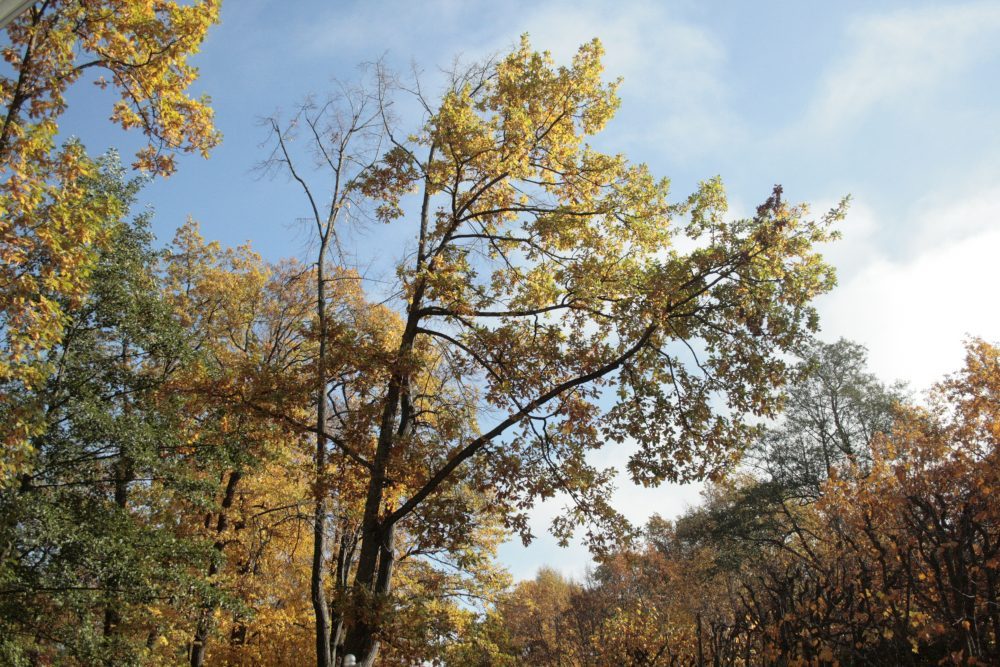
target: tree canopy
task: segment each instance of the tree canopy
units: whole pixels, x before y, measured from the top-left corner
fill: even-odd
[[[646,485],[718,476],[733,463],[757,426],[747,419],[774,416],[788,369],[782,354],[794,351],[817,325],[809,300],[833,286],[833,273],[813,247],[833,237],[830,226],[843,209],[811,221],[804,207],[788,205],[777,187],[750,219],[728,220],[722,182],[713,178],[680,202],[669,201],[668,182],[622,156],[601,153],[586,143],[617,110],[616,84],[602,80],[601,47],[596,40],[581,47],[569,66],[556,66],[547,53],[534,51],[525,36],[518,48],[501,59],[456,74],[438,103],[417,94],[426,113],[411,133],[398,129],[388,113],[393,87],[387,73],[377,71],[373,91],[353,91],[324,105],[308,104],[285,126],[273,120],[274,167],[286,170],[304,191],[324,243],[326,225],[366,215],[409,233],[415,251],[398,266],[400,324],[383,359],[385,378],[369,441],[359,446],[331,436],[367,488],[354,593],[357,607],[381,606],[391,594],[395,531],[425,524],[426,506],[460,483],[498,507],[506,527],[529,539],[525,514],[536,500],[564,494],[572,503],[553,528],[564,541],[581,525],[598,553],[628,525],[605,501],[612,475],[589,464],[587,453],[613,442],[634,441],[639,449],[628,464],[633,479]],[[345,648],[370,664],[378,651],[378,623],[355,617]],[[330,170],[322,179],[335,184],[332,196],[313,183],[296,154],[296,138]],[[695,249],[679,251],[676,238],[685,237]],[[452,426],[441,421],[448,415],[467,415]],[[330,203],[326,214],[316,204],[325,196]]]
[[[209,27],[218,19],[219,4],[213,0],[184,3],[168,1],[109,0],[105,2],[46,0],[34,4],[5,28],[7,38],[2,54],[10,69],[0,76],[0,99],[5,107],[0,134],[0,378],[28,391],[42,383],[48,370],[42,361],[49,349],[59,341],[69,310],[82,299],[101,247],[109,242],[111,233],[104,223],[126,214],[121,201],[110,195],[87,187],[99,168],[78,141],[68,141],[59,147],[59,118],[66,109],[66,91],[91,70],[102,73],[96,83],[117,93],[109,119],[124,129],[139,128],[149,140],[136,157],[135,167],[165,176],[174,170],[173,154],[179,151],[207,153],[221,139],[214,127],[208,98],[193,99],[187,92],[198,72],[187,60],[197,51]],[[0,430],[4,451],[0,459],[0,481],[19,473],[30,453],[29,438],[42,428],[38,414],[29,411],[10,415]]]
[[[583,44],[565,65],[524,38],[507,53],[448,73],[438,94],[375,63],[358,82],[264,120],[263,172],[286,177],[302,204],[274,225],[306,217],[307,256],[266,260],[250,244],[225,248],[189,219],[161,246],[150,232],[151,211],[140,207],[146,182],[173,172],[177,153],[205,154],[219,142],[208,99],[190,95],[197,73],[190,62],[220,12],[216,1],[44,0],[8,26],[0,91],[6,110],[0,145],[0,663],[15,665],[341,665],[349,653],[363,665],[671,665],[990,664],[999,660],[997,466],[998,349],[971,338],[964,369],[942,382],[925,405],[869,372],[865,347],[849,341],[821,342],[815,299],[834,288],[836,275],[819,250],[835,238],[847,201],[817,216],[774,186],[746,216],[730,212],[720,176],[675,196],[668,180],[625,155],[597,149],[621,102],[598,39]],[[58,133],[68,91],[91,71],[114,93],[110,121],[147,139],[129,170],[115,151],[96,157]],[[495,556],[505,539],[532,540],[531,513],[552,498],[564,504],[548,528],[563,545],[581,535],[597,564],[580,582],[543,567],[535,578],[514,584]],[[634,526],[611,504],[619,467],[634,485],[706,482],[704,501],[681,515]],[[374,282],[364,269],[385,254],[349,232],[385,225],[401,240],[393,280]]]

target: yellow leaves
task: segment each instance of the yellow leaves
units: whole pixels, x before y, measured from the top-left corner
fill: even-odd
[[[8,211],[0,225],[0,283],[5,287],[0,293],[0,329],[3,337],[0,346],[0,376],[7,382],[22,382],[27,390],[41,382],[46,373],[43,354],[61,338],[67,314],[64,310],[78,307],[85,291],[98,249],[106,240],[109,227],[123,213],[121,202],[108,193],[92,191],[96,169],[77,144],[69,144],[56,154],[43,156],[49,173],[44,180],[37,177],[38,164],[28,164],[0,186],[0,207]],[[19,419],[30,419],[29,415],[23,414],[5,424],[0,433],[12,452],[24,444],[14,442],[31,429]],[[51,147],[51,139],[43,139],[40,148],[46,151]]]
[[[533,51],[525,35],[519,48],[495,66],[495,76],[486,80],[484,90],[474,90],[470,83],[461,85],[446,95],[430,123],[431,132],[427,140],[435,146],[446,161],[462,167],[463,176],[485,183],[498,178],[491,187],[488,199],[492,208],[510,204],[518,199],[506,180],[530,178],[555,190],[563,188],[560,175],[577,169],[577,154],[584,136],[598,132],[618,107],[613,85],[605,86],[600,79],[602,49],[596,41],[582,47],[571,68],[555,68],[549,55]],[[451,176],[432,164],[432,173],[442,173],[432,181],[444,185]]]
[[[219,142],[219,136],[212,126],[212,113],[206,99],[191,99],[185,92],[198,73],[187,62],[187,57],[196,52],[208,29],[218,18],[219,2],[204,0],[193,4],[151,3],[134,0],[119,2],[73,3],[62,0],[44,6],[36,23],[23,22],[11,26],[12,46],[8,59],[14,59],[13,52],[31,43],[31,62],[25,63],[14,60],[31,81],[31,99],[13,100],[15,107],[30,103],[31,116],[41,123],[56,118],[64,108],[63,95],[67,87],[79,77],[76,58],[98,63],[111,77],[99,79],[99,85],[115,87],[122,95],[113,108],[111,120],[126,129],[141,128],[151,141],[139,158],[139,163],[161,172],[173,169],[171,158],[152,161],[145,157],[151,153],[182,151],[204,153]],[[0,156],[5,160],[20,149],[15,142],[0,146]]]

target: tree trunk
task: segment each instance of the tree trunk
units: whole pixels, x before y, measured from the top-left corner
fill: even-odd
[[[698,667],[704,667],[704,659],[702,635],[702,621],[700,612],[696,614],[697,642],[697,661]]]
[[[190,667],[203,667],[208,636],[211,629],[212,614],[215,606],[205,606],[200,613],[193,640],[190,658]],[[222,535],[228,527],[228,512],[234,501],[236,488],[242,476],[239,471],[232,471],[228,479],[216,526],[216,540],[213,547],[221,555],[225,545]],[[218,574],[220,567],[217,560],[213,560],[209,565],[207,573],[209,579]],[[214,582],[210,585],[215,586]]]
[[[340,518],[339,539],[334,576],[334,585],[340,596],[348,593],[349,583],[349,575],[357,543],[357,533],[345,516]],[[333,663],[336,664],[337,657],[343,653],[343,648],[345,625],[345,611],[342,601],[332,619],[332,627],[330,643]]]
[[[409,395],[411,370],[406,370],[417,334],[423,297],[426,289],[426,278],[418,281],[408,307],[407,319],[397,352],[396,365],[388,385],[369,482],[362,522],[360,554],[353,589],[353,620],[347,634],[344,651],[355,656],[359,667],[373,667],[380,646],[377,640],[379,616],[390,592],[394,557],[394,540],[395,524],[383,522],[379,514],[383,508],[384,491],[388,481],[387,474],[389,458],[396,443],[407,435],[412,424],[411,404]],[[425,242],[429,218],[430,186],[425,180],[421,211],[417,263],[418,270],[425,265]],[[431,146],[427,164],[433,159],[435,148]]]
[[[377,638],[379,630],[379,618],[382,614],[391,592],[392,574],[395,559],[394,546],[395,525],[380,527],[370,538],[366,535],[363,541],[362,554],[359,560],[358,575],[355,579],[355,596],[354,603],[362,605],[363,612],[355,614],[355,620],[348,633],[344,652],[352,654],[356,657],[358,667],[372,667],[377,657],[380,643]],[[370,550],[366,558],[365,546],[367,542]]]
[[[330,610],[323,585],[327,504],[326,500],[327,492],[325,481],[326,469],[326,384],[326,327],[325,274],[324,267],[327,248],[325,236],[320,245],[317,267],[317,315],[319,330],[319,345],[316,393],[317,406],[315,467],[314,504],[315,512],[313,530],[314,545],[311,572],[311,595],[316,621],[316,643],[317,667],[332,667],[332,657],[330,648],[331,628]]]

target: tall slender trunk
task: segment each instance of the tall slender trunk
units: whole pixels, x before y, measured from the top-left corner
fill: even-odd
[[[698,667],[704,667],[704,657],[702,635],[702,619],[699,611],[696,615],[697,646],[697,661]]]
[[[347,594],[349,587],[349,576],[357,545],[358,537],[356,530],[347,517],[341,517],[340,521],[339,540],[334,573],[334,585],[339,595]],[[345,609],[341,603],[332,618],[331,645],[331,654],[335,665],[337,657],[343,653],[343,647],[345,627]]]
[[[406,434],[410,422],[408,393],[409,371],[404,370],[413,346],[419,318],[417,314],[424,287],[422,282],[415,291],[397,357],[397,366],[390,381],[382,416],[375,456],[372,462],[372,473],[369,483],[362,523],[362,539],[357,571],[354,584],[355,604],[361,604],[369,611],[380,606],[391,591],[391,577],[394,558],[393,547],[395,526],[382,520],[380,513],[383,508],[389,459],[397,440]],[[356,614],[355,621],[347,637],[346,650],[357,658],[359,667],[371,667],[378,653],[378,642],[375,638],[378,628],[370,621],[371,613]]]
[[[417,287],[397,357],[397,367],[390,381],[382,416],[375,456],[372,462],[372,473],[369,483],[362,523],[362,540],[354,587],[354,604],[361,604],[368,612],[379,607],[391,591],[391,577],[394,558],[393,545],[395,526],[382,520],[380,513],[383,508],[389,458],[398,439],[406,433],[409,423],[408,372],[403,369],[410,354],[416,334],[418,318],[417,313],[423,289],[422,284]],[[371,613],[356,614],[355,621],[347,637],[346,650],[357,658],[359,667],[370,667],[376,658],[379,644],[375,638],[378,629],[371,621]]]
[[[326,328],[325,263],[328,237],[324,235],[320,244],[317,267],[317,317],[319,329],[319,344],[316,391],[317,409],[314,495],[315,493],[313,534],[314,542],[311,575],[311,595],[316,621],[316,643],[317,667],[332,667],[332,658],[330,646],[331,632],[331,615],[323,584],[326,538],[327,491],[325,482],[326,468],[326,440],[325,433],[327,417],[326,404]]]
[[[243,474],[239,471],[235,470],[230,473],[225,490],[216,524],[216,539],[213,545],[214,549],[219,553],[220,558],[225,546],[225,542],[222,536],[229,526],[228,513],[234,501],[237,486]],[[206,605],[200,612],[192,644],[190,659],[190,667],[203,667],[208,636],[211,629],[212,613],[216,605]],[[207,573],[209,580],[216,576],[221,568],[218,559],[213,559],[208,568]],[[211,585],[215,587],[214,581]]]

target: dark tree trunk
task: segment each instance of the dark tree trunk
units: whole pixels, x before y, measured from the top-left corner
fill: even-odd
[[[228,513],[234,501],[237,486],[243,474],[238,471],[232,471],[228,479],[216,525],[216,540],[213,546],[220,556],[225,547],[225,542],[221,536],[229,526]],[[190,667],[203,667],[208,636],[211,629],[212,612],[214,611],[214,606],[205,606],[200,613],[195,632],[190,655]],[[218,574],[220,567],[218,560],[213,560],[209,565],[207,573],[209,579]]]

